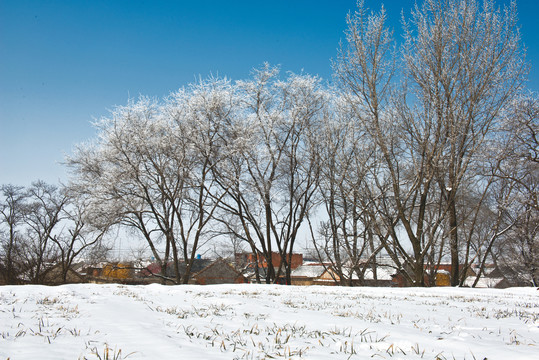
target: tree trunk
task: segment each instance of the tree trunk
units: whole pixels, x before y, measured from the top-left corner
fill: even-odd
[[[456,202],[453,195],[451,191],[449,191],[449,205],[448,223],[450,231],[449,237],[450,239],[451,269],[450,278],[451,282],[451,286],[459,286],[459,260],[458,243],[457,220]]]

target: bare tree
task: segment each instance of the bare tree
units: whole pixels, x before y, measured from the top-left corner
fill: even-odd
[[[496,259],[499,265],[510,271],[517,283],[523,283],[539,285],[539,207],[537,194],[539,189],[539,163],[537,156],[538,147],[537,136],[539,129],[539,102],[536,95],[532,93],[517,98],[508,109],[502,125],[502,133],[498,139],[497,145],[503,152],[496,176],[502,181],[513,183],[515,188],[512,197],[511,213],[516,222],[506,238],[497,248]]]
[[[520,204],[518,221],[508,234],[496,247],[496,253],[494,258],[498,266],[502,268],[508,277],[517,285],[526,285],[539,286],[539,217],[537,211],[531,209],[524,204]]]
[[[160,264],[164,273],[170,257],[172,243],[171,239],[172,231],[168,225],[172,223],[172,206],[168,196],[162,192],[168,189],[181,195],[185,181],[183,157],[184,150],[183,143],[173,142],[168,131],[174,132],[174,124],[159,116],[158,105],[150,99],[142,98],[138,102],[130,101],[128,105],[116,108],[109,119],[103,119],[96,124],[99,131],[99,138],[94,142],[80,145],[74,155],[68,159],[69,166],[73,169],[74,175],[70,188],[77,192],[79,196],[88,198],[95,214],[109,223],[117,223],[137,229],[145,238],[155,258]],[[162,152],[166,146],[172,147],[176,156],[170,159]],[[164,257],[159,250],[158,244],[164,237],[165,241]],[[165,183],[173,180],[173,184]]]
[[[228,153],[234,151],[226,142],[224,134],[238,110],[238,99],[233,87],[229,80],[209,78],[209,80],[193,85],[188,92],[180,91],[174,94],[166,106],[167,112],[174,120],[178,126],[188,130],[180,135],[179,141],[184,141],[187,135],[188,147],[188,155],[191,162],[191,167],[184,192],[184,201],[181,206],[173,207],[179,229],[178,238],[186,269],[181,282],[185,284],[189,281],[191,271],[198,249],[213,237],[209,228],[210,222],[214,218],[214,214],[226,193],[226,187],[223,189],[219,187],[214,176],[214,168],[226,159]]]
[[[46,274],[56,266],[60,264],[63,283],[67,282],[67,273],[73,263],[82,253],[98,243],[107,229],[101,227],[101,233],[91,240],[87,239],[96,232],[95,226],[90,225],[88,219],[88,209],[76,206],[73,198],[69,196],[64,188],[48,184],[42,181],[36,181],[28,188],[6,185],[2,187],[4,199],[1,206],[2,214],[2,236],[2,253],[1,262],[2,274],[10,284],[30,282],[40,284],[45,281]]]
[[[227,197],[222,206],[223,211],[236,220],[229,226],[224,223],[229,232],[245,240],[256,255],[262,256],[267,264],[266,282],[275,282],[282,274],[290,284],[291,258],[298,234],[305,218],[314,205],[314,197],[318,182],[318,171],[317,151],[312,150],[316,145],[318,121],[323,116],[324,96],[319,79],[309,76],[291,74],[285,81],[278,81],[278,70],[267,65],[254,72],[254,80],[238,82],[238,90],[242,99],[242,116],[236,123],[236,128],[249,135],[243,148],[228,160],[227,167],[219,170],[220,183],[227,189]],[[272,252],[276,249],[281,257],[280,266],[273,265]],[[233,135],[236,141],[241,138],[236,130]]]
[[[0,204],[0,237],[0,269],[3,277],[7,284],[17,284],[20,280],[19,276],[23,269],[21,249],[22,235],[20,232],[20,227],[25,215],[25,204],[27,195],[23,187],[12,185],[2,185],[0,189],[2,197]]]
[[[47,269],[55,265],[57,257],[56,249],[52,245],[50,240],[57,236],[62,218],[62,214],[68,200],[67,196],[56,186],[47,184],[42,181],[36,181],[27,189],[28,195],[24,219],[25,227],[24,255],[26,259],[27,267],[27,277],[30,282],[35,283],[42,283],[44,275]]]
[[[60,225],[61,229],[58,233],[52,235],[50,239],[54,245],[57,256],[56,263],[60,266],[61,272],[62,282],[67,284],[69,271],[76,262],[76,261],[84,256],[85,261],[93,257],[94,252],[102,252],[101,257],[105,257],[107,250],[103,243],[103,239],[112,224],[102,223],[92,214],[92,208],[87,200],[83,198],[69,194],[69,190],[65,189],[68,197],[68,200],[63,209],[61,216],[62,220]]]
[[[337,276],[341,284],[351,286],[354,275],[361,281],[367,268],[372,268],[376,274],[375,258],[383,247],[376,241],[371,225],[371,220],[368,209],[366,189],[372,185],[370,175],[375,157],[373,144],[366,135],[363,128],[354,121],[354,114],[344,98],[335,96],[329,114],[323,122],[320,144],[320,164],[321,168],[320,191],[324,209],[319,215],[328,219],[321,222],[318,231],[318,235],[313,232],[313,243],[317,256],[321,262],[329,262],[332,270]]]
[[[377,199],[376,211],[372,212],[372,223],[382,240],[387,237],[385,250],[401,268],[400,256],[411,270],[407,277],[416,284],[422,285],[426,255],[433,259],[433,249],[441,234],[448,235],[452,269],[452,285],[459,285],[459,244],[458,194],[465,181],[475,175],[469,171],[476,166],[478,152],[493,133],[493,125],[499,120],[501,111],[511,100],[521,87],[526,69],[518,31],[516,27],[516,9],[513,3],[501,13],[490,0],[484,2],[482,8],[473,0],[426,0],[422,6],[416,6],[409,19],[403,18],[405,36],[402,48],[403,77],[406,81],[400,90],[391,91],[396,55],[390,51],[394,45],[390,33],[385,27],[385,10],[367,16],[362,2],[358,2],[358,11],[348,17],[347,47],[343,48],[335,65],[335,72],[344,95],[354,107],[357,119],[380,153],[380,162],[373,180],[371,200]],[[407,250],[406,242],[410,244],[412,251]]]
[[[334,66],[340,89],[354,111],[357,124],[365,133],[365,141],[372,144],[377,156],[369,170],[369,184],[363,192],[364,209],[369,217],[369,227],[382,243],[387,252],[409,281],[417,285],[424,285],[424,260],[432,244],[433,237],[426,237],[427,209],[432,200],[432,190],[435,178],[433,166],[440,154],[435,144],[440,136],[439,128],[435,126],[431,112],[408,108],[405,101],[405,93],[392,91],[391,85],[395,70],[394,45],[391,32],[385,27],[386,15],[383,6],[379,13],[367,15],[362,2],[358,2],[358,11],[348,17],[347,46],[342,48],[338,60]],[[438,227],[434,226],[431,231],[436,232]]]
[[[458,194],[467,175],[474,166],[475,155],[492,133],[494,123],[499,119],[502,109],[514,98],[522,84],[526,70],[517,24],[516,6],[513,2],[501,12],[491,0],[484,1],[481,6],[476,0],[426,0],[421,7],[416,7],[409,21],[404,20],[405,38],[403,51],[408,77],[414,86],[415,98],[424,110],[429,110],[442,136],[437,143],[443,153],[437,164],[436,180],[448,209],[447,223],[449,230],[449,241],[451,257],[451,285],[459,285],[459,247],[458,230],[460,223],[457,210]]]
[[[235,97],[227,80],[211,79],[173,93],[163,104],[145,97],[113,110],[111,118],[100,121],[97,125],[100,132],[96,143],[82,144],[69,162],[76,176],[71,187],[91,200],[96,212],[102,214],[109,224],[116,223],[136,229],[143,235],[156,260],[160,263],[163,280],[171,280],[177,283],[187,283],[196,253],[205,240],[205,231],[219,200],[213,188],[211,170],[225,150],[219,138],[222,124],[232,111]],[[173,265],[172,276],[167,273],[167,266],[171,260]],[[185,271],[180,272],[180,262],[185,263]]]

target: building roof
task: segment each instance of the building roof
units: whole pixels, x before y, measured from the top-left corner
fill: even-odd
[[[291,277],[317,278],[323,275],[327,268],[323,265],[302,265],[295,269],[291,272]]]
[[[242,276],[241,272],[237,270],[227,262],[223,259],[219,258],[203,268],[199,271],[192,275],[194,276],[198,276],[206,272],[211,271],[215,268],[219,266],[221,266],[221,270],[223,267],[227,270],[237,275],[238,276]]]
[[[392,280],[392,276],[395,272],[395,269],[391,267],[383,266],[377,266],[376,270],[377,280]],[[371,268],[367,268],[364,274],[364,279],[367,280],[374,280],[374,276],[373,272]]]
[[[212,263],[212,260],[206,259],[193,259],[191,270],[191,275],[196,273],[200,271]],[[146,267],[145,271],[149,273],[145,275],[158,274],[161,272],[161,264],[154,262]],[[174,263],[171,261],[167,263],[166,276],[174,276]],[[184,261],[180,261],[178,265],[179,269],[180,275],[184,274],[186,270],[186,265]]]

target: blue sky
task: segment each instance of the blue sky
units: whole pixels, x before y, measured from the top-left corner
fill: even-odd
[[[330,59],[336,56],[338,44],[346,27],[345,18],[348,11],[355,9],[355,0],[311,1],[180,1],[96,0],[50,1],[0,0],[0,172],[0,184],[12,183],[26,186],[38,178],[53,183],[66,179],[65,168],[60,164],[75,144],[92,138],[95,134],[90,121],[107,115],[109,109],[126,103],[128,97],[136,97],[140,94],[161,97],[195,80],[199,75],[205,77],[210,74],[226,76],[235,80],[247,78],[251,70],[266,61],[275,65],[280,64],[283,71],[304,72],[319,75],[328,80],[331,76]],[[538,1],[518,1],[523,38],[532,67],[529,88],[539,90],[539,40]],[[384,0],[391,25],[398,29],[401,10],[409,12],[413,0]],[[367,7],[378,10],[380,1],[366,0]]]

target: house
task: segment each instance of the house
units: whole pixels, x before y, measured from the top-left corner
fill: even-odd
[[[353,286],[387,287],[392,285],[392,276],[395,272],[394,260],[387,256],[381,256],[379,255],[375,257],[368,255],[363,258],[345,261],[341,268],[343,279],[342,284]]]
[[[380,287],[388,287],[392,286],[392,276],[394,273],[394,268],[389,266],[377,265],[376,268],[376,277],[371,267],[367,268],[364,273],[363,278],[361,285],[365,286]],[[352,280],[354,283],[354,276]],[[354,275],[356,277],[358,276]]]
[[[493,264],[486,264],[483,269],[483,274],[477,283],[475,287],[482,288],[505,288],[518,285],[509,281],[503,272],[498,267]],[[425,266],[424,279],[426,286],[451,286],[451,264],[445,264],[443,263],[435,266]],[[479,268],[475,263],[467,268],[465,280],[463,286],[468,287],[472,287],[475,281]],[[394,274],[393,277],[393,285],[398,287],[411,286],[403,274],[403,269]],[[464,265],[460,264],[459,268],[461,272],[464,271]]]
[[[84,283],[88,282],[85,275],[86,275],[83,268],[84,264],[80,263],[78,264],[74,264],[67,270],[66,279],[64,283],[62,264],[57,264],[50,268],[46,270],[43,276],[43,284],[50,285],[70,284],[79,283]]]
[[[238,268],[242,270],[242,272],[251,284],[256,282],[256,274],[255,270],[257,270],[261,281],[264,281],[268,272],[268,263],[263,255],[259,253],[258,254],[248,253],[235,253],[235,263]],[[290,267],[292,271],[303,265],[303,254],[288,254],[287,257],[290,256]],[[276,252],[272,252],[271,260],[276,275],[280,267],[282,259],[280,253]],[[281,274],[275,283],[283,284],[286,283],[284,272],[284,266],[281,270]]]
[[[332,286],[337,285],[341,278],[335,273],[331,267],[323,264],[307,264],[298,267],[291,272],[291,285],[327,285]]]
[[[132,262],[111,262],[107,263],[102,263],[87,269],[87,275],[88,281],[94,283],[112,283],[135,284],[139,283],[135,279],[135,268]]]
[[[431,287],[432,286],[450,286],[451,272],[452,264],[442,263],[434,266],[424,265],[424,272],[423,277],[425,286]],[[401,269],[392,275],[392,285],[396,287],[407,287],[412,285],[406,278],[403,273],[405,271]],[[466,272],[467,276],[475,276],[475,272],[469,267]],[[459,267],[460,271],[463,271],[464,265],[461,264]],[[405,263],[405,267],[409,267],[409,265]],[[409,269],[409,274],[413,273]]]
[[[102,270],[102,277],[114,280],[124,281],[129,279],[133,277],[134,273],[133,269],[133,265],[128,263],[109,263],[104,266]]]
[[[435,286],[439,287],[442,286],[451,286],[451,275],[449,271],[445,270],[439,270],[436,272],[435,279]]]
[[[483,269],[482,275],[475,286],[477,288],[497,288],[501,289],[510,287],[515,285],[510,282],[506,277],[502,271],[494,264],[486,264]],[[466,277],[464,284],[463,286],[472,287],[474,283],[476,278],[476,274],[479,273],[479,266],[473,265],[474,273]]]
[[[259,253],[255,255],[256,254],[250,253],[235,253],[235,262],[239,267],[250,268],[254,268],[257,264],[259,268],[267,268],[268,264],[265,257]],[[290,267],[292,270],[297,268],[303,264],[303,254],[291,254],[291,262]],[[271,261],[274,268],[277,269],[280,267],[282,259],[280,253],[276,252],[272,252],[271,257]]]
[[[244,283],[248,282],[247,278],[223,259],[218,259],[193,275],[190,283],[203,285],[212,284],[221,284]]]
[[[163,280],[162,268],[161,264],[155,262],[148,265],[141,271],[137,275],[141,280],[147,283],[150,282],[159,282]],[[201,259],[195,258],[191,264],[190,275],[191,279],[194,274],[200,271],[212,263],[212,260],[208,259]],[[164,277],[170,279],[176,279],[176,271],[175,267],[174,262],[170,261],[171,262],[167,262]],[[178,270],[181,277],[185,274],[187,267],[185,261],[179,261],[178,266]],[[168,280],[172,283],[174,281]]]
[[[253,283],[251,284],[257,283],[256,278],[256,272],[254,266],[249,266],[251,267],[244,268],[242,272],[243,275],[247,278],[249,283]],[[267,267],[260,267],[256,270],[258,270],[259,277],[262,283],[263,282],[264,282],[267,276]]]
[[[481,277],[477,283],[475,287],[478,288],[495,288],[502,289],[507,288],[511,286],[508,280],[503,277]],[[468,287],[472,287],[475,281],[476,276],[470,276],[465,279],[464,286]]]

